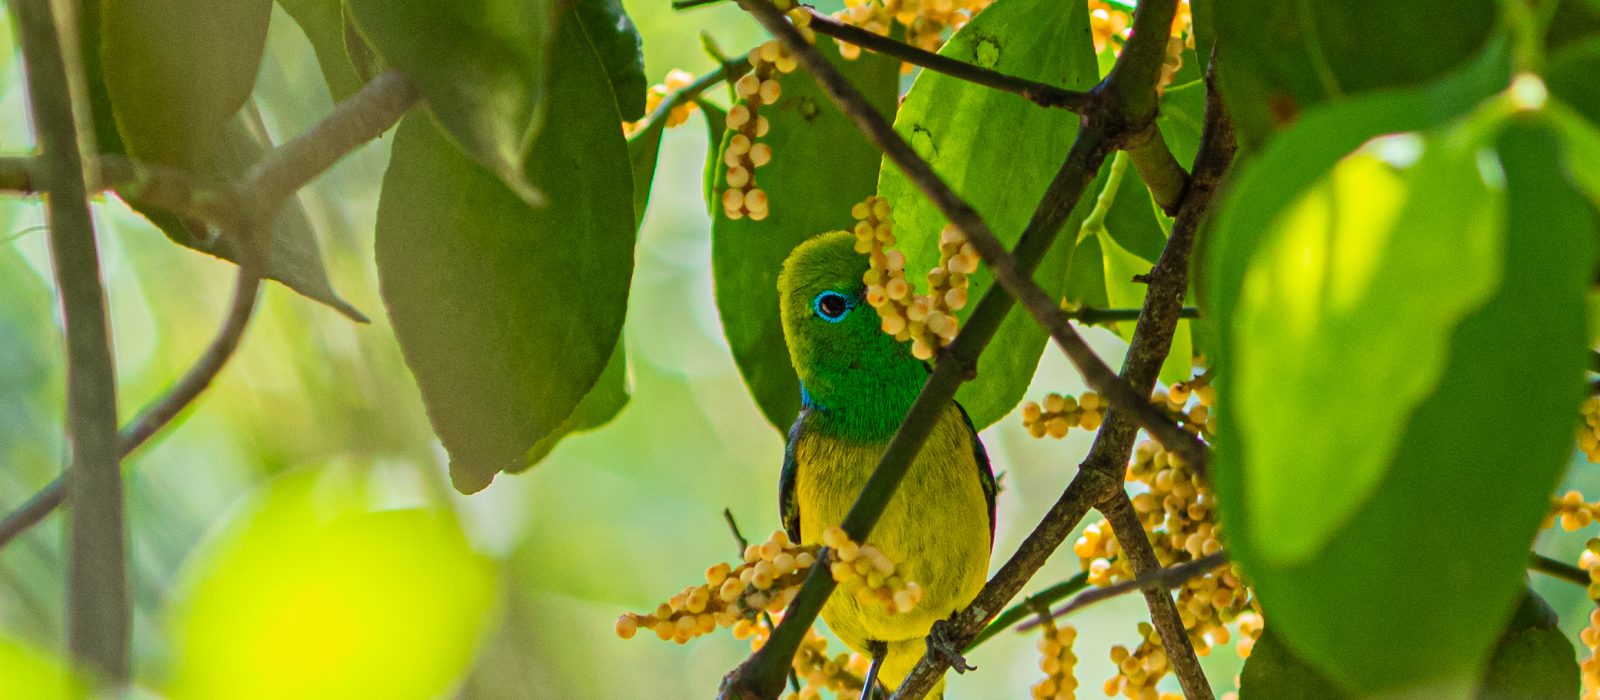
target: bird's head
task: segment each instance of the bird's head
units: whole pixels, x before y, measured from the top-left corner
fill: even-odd
[[[792,363],[814,407],[845,410],[859,408],[902,415],[926,377],[926,366],[911,355],[907,346],[881,331],[878,312],[866,303],[863,277],[869,266],[868,258],[854,251],[855,236],[847,231],[836,231],[817,236],[796,247],[785,262],[779,280],[782,321]]]

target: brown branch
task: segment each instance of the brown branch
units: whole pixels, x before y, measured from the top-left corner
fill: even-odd
[[[1174,589],[1192,579],[1205,575],[1227,562],[1227,552],[1221,551],[1193,560],[1158,569],[1151,574],[1101,587],[1091,588],[1051,611],[1051,617],[1061,617],[1093,604],[1139,590],[1151,588]],[[1036,627],[1039,623],[1027,620],[1017,627],[1018,632],[1026,632]]]
[[[1080,307],[1066,312],[1069,319],[1082,325],[1101,325],[1122,322],[1137,321],[1143,310],[1138,308],[1113,308],[1105,309],[1093,307]],[[1197,307],[1186,307],[1180,310],[1179,318],[1186,319],[1199,319],[1199,311]]]
[[[1075,112],[1082,112],[1092,99],[1088,92],[1070,90],[1006,74],[925,50],[838,20],[831,16],[806,7],[812,16],[808,26],[816,32],[865,49],[962,80],[994,89],[1019,95],[1042,107],[1064,109]]]
[[[120,430],[118,437],[118,453],[120,458],[126,458],[172,421],[206,389],[235,352],[256,306],[261,278],[244,268],[239,268],[230,308],[216,336],[183,377]],[[0,548],[38,523],[66,501],[68,482],[61,475],[47,485],[17,509],[0,520]]]
[[[122,488],[116,434],[117,408],[113,350],[93,224],[89,208],[85,166],[79,134],[92,132],[83,109],[75,109],[73,83],[83,84],[81,72],[74,76],[76,48],[63,42],[48,0],[18,0],[10,2],[22,50],[29,100],[40,156],[33,169],[45,194],[52,261],[63,314],[67,354],[67,429],[71,460],[66,477],[85,505],[75,511],[68,527],[67,604],[69,650],[75,661],[86,666],[96,680],[114,688],[127,682],[130,668],[129,647],[132,614],[127,580]]]
[[[1140,588],[1146,600],[1152,623],[1161,639],[1173,672],[1184,691],[1185,697],[1191,700],[1198,698],[1209,699],[1213,694],[1188,637],[1187,630],[1169,592],[1163,586],[1153,585]],[[1119,490],[1109,504],[1101,504],[1099,508],[1106,518],[1136,576],[1142,578],[1153,576],[1162,568],[1138,516],[1134,512],[1126,492]]]
[[[1140,142],[1127,149],[1131,161],[1150,191],[1155,201],[1168,216],[1176,216],[1188,183],[1189,175],[1174,157],[1159,128],[1152,123],[1140,138]]]
[[[981,632],[988,617],[1012,599],[1068,536],[1091,505],[1111,509],[1128,501],[1121,484],[1142,417],[1135,418],[1113,394],[1103,392],[1114,403],[1077,475],[1015,553],[990,580],[971,604],[946,623],[945,637],[959,643]],[[1148,398],[1171,343],[1187,283],[1188,261],[1194,238],[1223,172],[1231,161],[1233,150],[1232,131],[1213,91],[1208,94],[1207,122],[1196,172],[1166,247],[1151,272],[1147,296],[1124,364],[1122,378],[1108,384]],[[1211,693],[1168,596],[1162,595],[1146,596],[1174,669],[1190,698],[1210,698]],[[926,655],[896,693],[896,698],[918,698],[931,689],[947,666],[945,659]],[[1202,469],[1207,455],[1203,443],[1180,429],[1190,448],[1184,455],[1196,469]],[[1130,542],[1123,548],[1137,556],[1150,548],[1141,527],[1135,537],[1118,531],[1119,541]],[[1047,327],[1070,356],[1073,350],[1057,332],[1068,327],[1065,312],[1055,309],[1060,318]],[[1134,562],[1136,575],[1144,575],[1155,568],[1142,558]],[[1144,398],[1133,403],[1136,409],[1156,409]],[[1140,11],[1152,11],[1157,2],[1141,2]],[[1156,430],[1151,434],[1176,451]]]

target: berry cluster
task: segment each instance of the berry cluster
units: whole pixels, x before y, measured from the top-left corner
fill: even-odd
[[[1588,625],[1580,633],[1580,640],[1590,653],[1580,664],[1582,680],[1582,700],[1600,700],[1600,608],[1591,611]],[[1600,602],[1600,538],[1591,538],[1579,559],[1579,566],[1587,572],[1591,581],[1588,592],[1590,599]]]
[[[852,592],[861,603],[880,603],[889,613],[903,613],[912,610],[923,598],[923,591],[918,583],[906,580],[895,564],[873,545],[855,543],[839,526],[832,526],[823,533],[823,542],[830,550],[830,569],[834,579],[846,590]]]
[[[665,77],[662,83],[651,86],[647,92],[645,110],[646,117],[634,122],[625,122],[623,126],[625,135],[630,137],[644,127],[649,117],[671,93],[687,86],[694,81],[695,76],[680,69],[672,69]],[[667,128],[676,127],[686,122],[696,109],[696,104],[692,101],[687,101],[668,112],[665,124]]]
[[[770,162],[772,155],[771,145],[756,141],[767,134],[770,124],[767,118],[758,114],[761,107],[775,104],[782,94],[778,76],[795,71],[798,64],[794,56],[776,40],[769,40],[750,52],[748,59],[753,68],[734,83],[734,91],[740,101],[729,110],[726,120],[727,128],[734,132],[723,151],[723,159],[727,169],[725,179],[727,186],[721,199],[725,215],[730,219],[740,219],[747,215],[753,220],[764,220],[769,214],[768,194],[757,187],[754,171]]]
[[[954,31],[965,25],[975,14],[991,4],[994,0],[846,0],[844,9],[834,15],[839,21],[888,37],[895,22],[904,27],[904,39],[908,44],[936,53],[944,44],[947,29]],[[842,57],[853,60],[860,55],[861,47],[841,41],[838,46]],[[909,64],[902,64],[902,72],[908,72],[913,67]]]
[[[1157,442],[1145,441],[1136,446],[1125,479],[1145,487],[1130,499],[1161,565],[1168,566],[1213,554],[1222,549],[1221,530],[1216,516],[1214,495],[1180,454],[1166,452]],[[1190,579],[1178,589],[1177,606],[1190,641],[1198,655],[1208,655],[1213,647],[1235,640],[1227,625],[1238,622],[1236,649],[1241,657],[1248,656],[1263,627],[1258,604],[1232,564],[1224,564],[1200,577]],[[1170,669],[1159,639],[1142,624],[1140,645],[1131,650],[1121,646],[1112,651],[1119,674],[1105,685],[1109,695],[1122,694],[1130,698],[1157,698],[1155,687]],[[1106,521],[1090,524],[1073,546],[1091,585],[1103,586],[1132,579],[1135,574]],[[1210,438],[1216,396],[1207,376],[1203,376],[1156,391],[1151,400],[1192,433]]]
[[[1149,622],[1139,622],[1138,627],[1141,643],[1132,651],[1121,645],[1111,647],[1110,656],[1117,669],[1117,675],[1107,681],[1102,689],[1109,698],[1121,694],[1133,700],[1181,700],[1181,695],[1170,693],[1158,693],[1155,686],[1170,670],[1170,663],[1158,634]]]
[[[1600,503],[1587,503],[1580,492],[1571,489],[1558,499],[1552,497],[1552,510],[1546,516],[1541,528],[1551,528],[1558,520],[1563,530],[1568,532],[1578,530],[1600,519]]]
[[[1600,396],[1590,396],[1581,404],[1581,410],[1583,425],[1578,429],[1577,438],[1578,445],[1585,453],[1590,462],[1600,462]]]
[[[831,691],[839,698],[852,698],[860,695],[871,660],[861,654],[841,653],[830,657],[827,652],[827,640],[813,629],[809,629],[793,659],[792,666],[802,685],[800,690],[790,693],[784,700],[820,700],[822,689]]]
[[[911,340],[912,355],[923,360],[931,359],[937,350],[948,345],[958,333],[959,322],[954,313],[966,306],[969,275],[977,270],[979,257],[974,247],[956,227],[947,225],[940,234],[940,264],[927,273],[929,294],[918,294],[905,274],[905,256],[901,251],[888,249],[896,243],[890,206],[886,198],[874,196],[852,207],[852,216],[857,219],[855,251],[869,256],[870,266],[862,278],[867,287],[867,301],[879,314],[883,331],[901,341]]]
[[[1091,32],[1096,53],[1102,53],[1109,47],[1114,54],[1119,54],[1131,33],[1131,18],[1125,10],[1102,0],[1089,0]],[[1194,48],[1194,35],[1190,0],[1179,0],[1169,34],[1179,39],[1179,53],[1184,46]],[[1172,54],[1169,43],[1169,61]]]
[[[1075,700],[1078,683],[1073,672],[1077,659],[1072,648],[1077,634],[1075,627],[1067,626],[1058,628],[1052,619],[1045,617],[1041,622],[1042,637],[1036,646],[1041,654],[1040,668],[1046,675],[1045,679],[1031,687],[1031,697],[1037,700]]]
[[[683,643],[721,627],[731,628],[736,638],[744,639],[759,632],[758,616],[762,611],[775,612],[782,611],[797,593],[808,569],[816,560],[818,547],[795,545],[782,530],[774,532],[767,542],[746,548],[742,562],[736,566],[721,562],[707,569],[704,584],[687,587],[648,615],[628,613],[618,618],[615,629],[619,637],[629,639],[641,628],[653,629],[658,638]]]
[[[812,15],[809,8],[802,6],[795,0],[774,0],[774,6],[785,14],[807,43],[815,44],[815,32],[809,27]]]
[[[1034,438],[1050,437],[1058,439],[1065,437],[1072,426],[1093,432],[1102,424],[1107,407],[1099,395],[1090,390],[1077,397],[1049,392],[1042,403],[1028,401],[1023,404],[1022,415],[1024,425]]]

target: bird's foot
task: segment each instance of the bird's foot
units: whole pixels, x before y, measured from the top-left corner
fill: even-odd
[[[934,623],[927,637],[928,655],[944,659],[952,669],[959,673],[963,673],[978,668],[967,662],[962,653],[963,646],[959,644],[953,639],[952,622],[948,620],[942,620]]]

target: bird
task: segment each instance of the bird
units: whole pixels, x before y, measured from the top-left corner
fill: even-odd
[[[788,434],[779,488],[779,505],[784,528],[791,540],[803,544],[821,543],[824,532],[843,521],[927,379],[931,368],[883,330],[875,310],[865,301],[868,257],[855,252],[855,236],[842,230],[813,237],[791,250],[778,279],[782,326],[792,365],[800,379],[802,407]],[[892,692],[928,650],[927,638],[934,623],[948,618],[971,602],[985,583],[993,541],[997,487],[986,451],[969,416],[954,400],[946,408],[867,539],[922,588],[923,598],[911,611],[891,613],[879,605],[838,594],[831,596],[820,614],[835,636],[856,651],[873,657],[879,685]],[[943,679],[930,697],[942,697]]]

